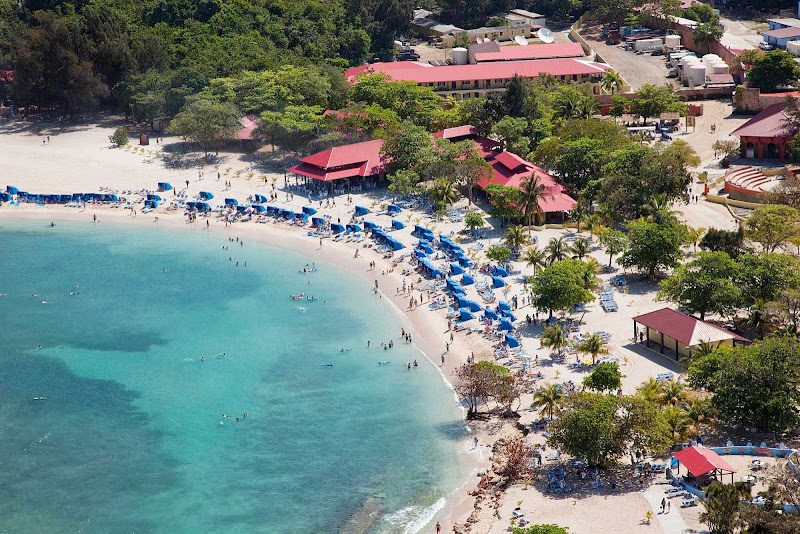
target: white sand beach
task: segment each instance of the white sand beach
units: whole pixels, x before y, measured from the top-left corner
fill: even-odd
[[[167,201],[153,213],[141,214],[142,195],[123,191],[155,190],[157,182],[169,182],[192,200],[201,190],[213,193],[212,205],[221,204],[227,196],[243,201],[250,195],[271,192],[273,176],[277,178],[278,206],[298,211],[309,202],[295,191],[293,200],[287,200],[283,175],[246,170],[256,164],[240,154],[220,153],[220,164],[167,169],[156,153],[165,147],[151,143],[144,154],[111,147],[107,137],[122,121],[107,116],[100,125],[34,130],[28,123],[0,123],[0,158],[4,183],[30,192],[56,194],[112,190],[131,201],[139,213],[135,216],[122,208],[88,205],[83,208],[30,205],[0,207],[0,220],[31,218],[57,222],[90,221],[95,214],[98,224],[155,226],[189,232],[209,232],[293,250],[343,268],[379,286],[382,296],[404,312],[408,323],[402,327],[413,332],[415,343],[452,383],[456,371],[473,352],[477,360],[494,360],[492,341],[478,333],[457,332],[448,353],[445,345],[450,341],[445,309],[429,311],[427,296],[422,306],[409,310],[410,295],[399,292],[404,280],[416,288],[426,283],[416,271],[404,276],[401,270],[413,268],[406,259],[391,271],[391,260],[360,243],[316,239],[306,235],[307,230],[281,223],[238,223],[228,226],[213,214],[189,224],[182,210],[169,211],[165,208],[174,192],[160,193]],[[642,522],[650,507],[642,489],[583,488],[564,498],[545,494],[539,482],[527,489],[516,486],[500,498],[497,515],[488,505],[480,509],[470,532],[484,533],[505,532],[517,502],[535,523],[558,523],[576,533],[674,532],[672,525],[655,518],[648,526]],[[587,304],[584,313],[572,314],[583,332],[605,331],[610,335],[611,357],[618,358],[624,376],[623,392],[634,393],[636,386],[661,372],[682,373],[678,363],[634,342],[633,316],[665,307],[670,303],[654,301],[656,286],[631,276],[626,290],[615,293],[619,311],[607,314],[597,301]],[[537,340],[542,326],[526,326],[525,315],[535,315],[530,305],[514,309],[516,334],[529,355],[538,359],[545,383],[573,380],[578,385],[587,372],[552,362]],[[393,197],[389,191],[382,189],[354,194],[352,204],[346,204],[346,196],[339,196],[335,207],[321,207],[315,199],[313,207],[333,221],[349,222],[355,204],[377,211]],[[501,437],[519,432],[512,421],[493,419],[472,424],[480,443],[474,455],[479,470],[488,468],[492,442]],[[439,521],[446,533],[457,523],[463,524],[473,511],[473,498],[468,494],[477,485],[477,477],[465,483],[431,522]],[[410,235],[415,223],[428,226],[438,233],[459,232],[464,223],[432,220],[422,213],[405,210],[398,217],[407,227],[390,234],[410,249],[417,240]],[[482,252],[505,234],[495,219],[487,219],[486,239],[460,241],[461,247],[477,250],[480,263],[488,263]],[[520,263],[513,264],[521,272],[507,277],[508,287],[495,290],[499,300],[524,297],[523,280],[534,271]],[[553,237],[573,236],[575,230],[550,230],[533,233],[541,246]],[[521,424],[526,425],[539,416],[528,408],[531,395],[524,395],[520,403]],[[691,528],[699,528],[696,509],[687,511],[676,510]],[[607,266],[608,256],[594,241],[590,255]],[[366,218],[383,226],[391,226],[391,216],[370,214]],[[612,271],[601,274],[604,283],[624,271],[614,263]],[[467,298],[482,302],[474,286],[467,286]],[[537,431],[526,438],[533,444],[546,439]],[[708,216],[719,215],[721,227],[727,223],[716,209],[707,209]],[[466,199],[460,199],[456,207],[466,207]],[[368,268],[371,261],[378,262],[375,269]],[[471,440],[462,447],[472,450]],[[258,178],[267,174],[267,184]]]

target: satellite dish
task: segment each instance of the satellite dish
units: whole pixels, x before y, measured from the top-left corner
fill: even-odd
[[[483,44],[484,41],[483,37],[477,37],[476,40],[477,44]]]
[[[540,28],[537,33],[538,38],[544,43],[552,43],[555,37],[552,31],[547,28]]]
[[[528,44],[528,40],[523,36],[519,35],[514,38],[514,41],[519,45],[524,46]]]

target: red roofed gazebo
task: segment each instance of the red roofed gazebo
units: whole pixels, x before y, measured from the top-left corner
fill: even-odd
[[[342,179],[363,178],[380,175],[384,172],[384,163],[380,152],[384,141],[379,139],[335,147],[301,158],[300,163],[286,169],[288,172],[325,182],[331,182]]]
[[[674,458],[681,464],[695,477],[699,477],[711,473],[716,476],[721,481],[721,475],[730,475],[733,484],[733,474],[737,471],[716,453],[712,450],[701,446],[690,446],[674,454]]]

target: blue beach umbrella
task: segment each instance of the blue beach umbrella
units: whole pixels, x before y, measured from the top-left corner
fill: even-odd
[[[512,335],[506,334],[504,338],[506,342],[509,346],[511,348],[515,348],[520,346],[520,343],[518,339]]]
[[[504,331],[511,331],[513,330],[513,326],[511,322],[506,318],[502,318],[501,320],[500,318],[500,323],[499,330]]]
[[[355,209],[355,214],[358,216],[363,216],[371,212],[370,211],[370,210],[362,206],[355,206],[354,211]]]
[[[498,302],[498,306],[500,310],[504,310],[509,311],[511,310],[511,306],[506,302],[502,300]]]
[[[456,263],[450,263],[450,267],[451,273],[455,275],[459,274],[463,274],[464,272],[463,268]]]
[[[318,211],[312,207],[308,206],[305,206],[301,208],[303,212],[311,216],[315,215]]]
[[[395,219],[393,219],[392,222],[392,228],[396,230],[399,230],[405,228],[405,226],[402,222]]]
[[[473,316],[467,308],[460,308],[459,313],[460,311],[460,321],[465,321],[470,320],[474,318]]]
[[[473,300],[467,300],[466,303],[471,312],[477,312],[481,310],[481,306],[476,302]]]
[[[461,284],[463,286],[471,285],[475,283],[474,279],[470,276],[466,274],[465,273],[462,277]]]
[[[498,314],[489,308],[488,307],[484,309],[484,316],[491,319],[496,320],[499,318]]]
[[[201,191],[199,194],[200,199],[205,201],[210,200],[214,198],[214,195],[210,192],[205,191]]]
[[[503,287],[506,285],[502,278],[501,278],[497,276],[492,276],[493,286],[494,288],[498,288]]]

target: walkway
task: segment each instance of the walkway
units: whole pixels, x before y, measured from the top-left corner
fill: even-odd
[[[661,508],[661,502],[665,495],[663,490],[670,486],[660,485],[651,485],[644,493],[645,498],[653,511],[655,517],[658,521],[662,529],[665,534],[683,534],[686,532],[694,532],[686,524],[679,511],[680,501],[678,498],[672,499],[672,509],[669,513],[663,514],[660,512]]]

